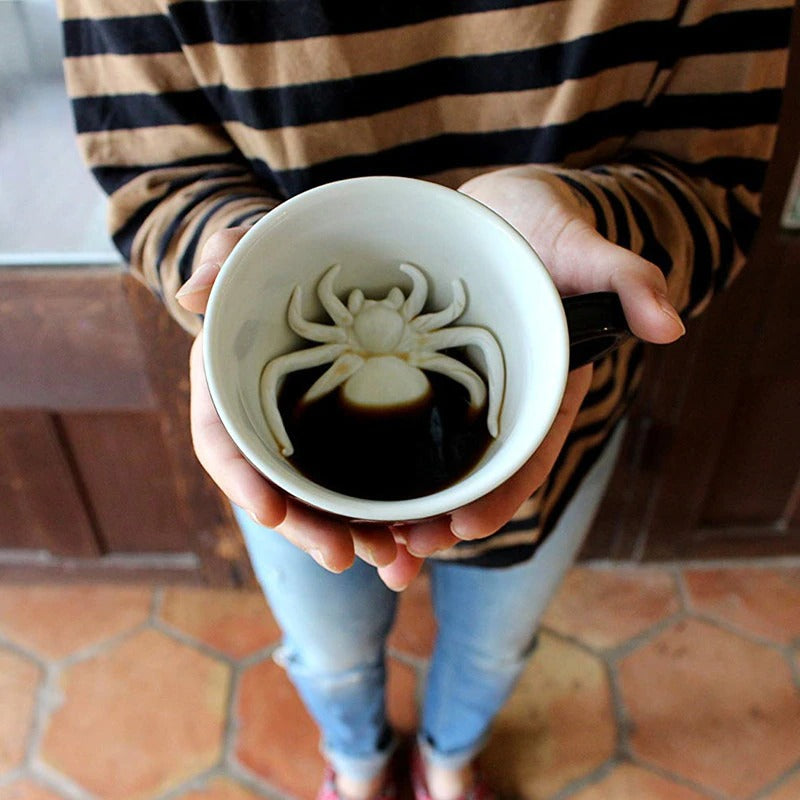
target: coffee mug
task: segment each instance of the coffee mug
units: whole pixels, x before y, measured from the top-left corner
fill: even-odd
[[[314,508],[354,521],[397,523],[436,517],[480,498],[503,483],[527,461],[545,437],[560,407],[569,370],[599,358],[630,335],[617,295],[603,292],[562,299],[537,254],[520,234],[492,210],[460,192],[423,180],[375,175],[325,184],[289,199],[262,218],[241,239],[225,261],[211,292],[204,323],[204,361],[210,392],[221,421],[241,452],[256,470],[289,495]],[[408,498],[376,499],[333,489],[307,477],[291,460],[291,446],[276,399],[282,384],[310,363],[325,372],[319,392],[346,391],[358,399],[371,392],[395,397],[405,384],[390,377],[428,368],[469,388],[470,398],[484,398],[495,427],[476,463],[452,484]],[[466,353],[462,367],[454,363],[451,345]],[[392,460],[399,444],[387,442],[385,459]],[[361,345],[354,345],[353,332],[362,322]],[[367,334],[367,315],[378,319]],[[334,452],[333,462],[349,454]]]

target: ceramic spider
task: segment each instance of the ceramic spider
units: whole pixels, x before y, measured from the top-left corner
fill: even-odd
[[[306,392],[301,402],[309,403],[340,387],[344,402],[355,408],[388,409],[422,403],[432,390],[423,370],[440,373],[463,385],[469,394],[470,406],[477,411],[486,403],[487,389],[479,374],[457,359],[437,351],[463,346],[475,346],[482,352],[486,365],[488,388],[487,426],[492,437],[498,436],[500,410],[505,379],[502,353],[493,335],[483,328],[470,326],[447,327],[463,313],[467,301],[461,279],[452,281],[453,300],[445,309],[421,315],[428,293],[427,281],[421,270],[405,262],[399,268],[412,280],[412,289],[407,298],[399,287],[393,287],[382,300],[367,299],[361,289],[352,289],[345,304],[335,295],[333,286],[340,269],[338,263],[328,269],[318,283],[317,294],[333,325],[310,322],[301,315],[301,287],[294,287],[288,307],[288,325],[299,335],[320,345],[276,357],[265,366],[260,379],[261,402],[268,425],[283,454],[289,457],[294,451],[277,406],[277,393],[282,378],[290,372],[331,364]]]

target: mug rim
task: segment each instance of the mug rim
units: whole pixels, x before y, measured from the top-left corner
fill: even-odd
[[[203,360],[209,392],[215,409],[224,427],[242,455],[259,474],[292,497],[308,506],[351,521],[394,523],[422,520],[446,514],[484,496],[510,478],[531,456],[549,430],[558,412],[567,381],[569,353],[567,323],[560,296],[542,261],[532,247],[514,227],[493,210],[468,195],[440,184],[422,179],[383,175],[349,178],[317,186],[283,201],[257,221],[237,243],[222,265],[211,291],[203,324]],[[451,486],[421,497],[399,500],[373,500],[342,494],[315,483],[300,473],[277,466],[286,459],[277,452],[266,458],[252,446],[240,429],[242,421],[234,416],[228,407],[222,387],[224,376],[214,357],[218,321],[225,303],[227,284],[234,279],[237,266],[259,241],[262,230],[324,193],[336,193],[342,189],[375,186],[382,184],[409,185],[415,190],[441,196],[448,202],[462,203],[473,212],[477,212],[500,231],[523,245],[530,261],[547,279],[543,284],[551,294],[548,304],[554,304],[561,330],[552,333],[562,340],[557,360],[560,373],[552,376],[559,390],[552,395],[558,399],[548,408],[549,414],[541,414],[538,439],[534,447],[516,446],[513,457],[507,456],[490,471],[485,463]]]

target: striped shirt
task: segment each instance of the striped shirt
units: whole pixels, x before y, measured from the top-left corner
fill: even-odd
[[[65,70],[83,156],[110,199],[109,229],[123,256],[188,330],[197,331],[200,321],[177,306],[173,295],[190,274],[205,240],[217,229],[254,222],[282,200],[321,183],[358,175],[389,174],[419,177],[457,188],[468,178],[508,165],[543,164],[594,210],[598,230],[609,239],[644,256],[662,269],[683,316],[696,315],[739,271],[758,222],[760,190],[774,141],[787,60],[792,0],[651,0],[635,3],[595,0],[381,0],[366,4],[306,0],[59,0],[65,43]],[[481,542],[463,542],[442,556],[494,566],[528,557],[556,520],[631,402],[641,373],[641,346],[631,342],[596,365],[592,385],[568,441],[547,481],[500,532]]]

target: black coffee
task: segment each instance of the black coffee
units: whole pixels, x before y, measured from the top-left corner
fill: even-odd
[[[337,390],[307,405],[299,401],[312,383],[327,369],[327,366],[287,374],[278,396],[278,406],[294,449],[290,462],[309,479],[332,490],[352,496],[374,500],[399,500],[425,496],[454,484],[477,464],[491,440],[487,427],[485,406],[478,413],[470,410],[467,390],[451,379],[435,373],[426,373],[432,387],[432,398],[420,404],[387,411],[354,410],[343,403]]]

